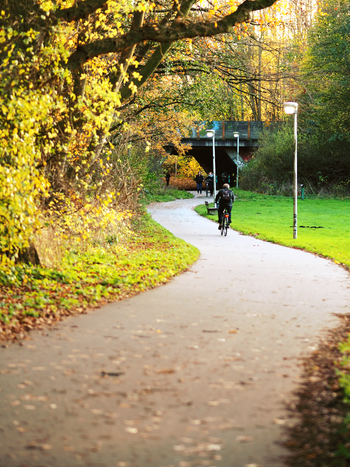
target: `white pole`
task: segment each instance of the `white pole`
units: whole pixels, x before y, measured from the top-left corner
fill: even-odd
[[[295,145],[294,166],[294,176],[293,197],[293,239],[297,239],[297,196],[298,192],[297,177],[297,110],[294,114],[294,133]]]
[[[297,176],[297,121],[298,103],[294,102],[286,102],[282,105],[284,106],[284,110],[286,114],[290,115],[294,114],[294,140],[295,144],[294,165],[293,191],[293,239],[297,239],[297,197],[298,193]]]
[[[214,132],[212,140],[213,144],[213,178],[214,176],[213,184],[214,182],[213,188],[214,202],[215,204],[216,192],[216,170],[215,153],[215,132]]]
[[[239,180],[239,135],[238,133],[237,140],[237,172],[236,183],[236,187],[238,190],[239,183],[238,178]]]

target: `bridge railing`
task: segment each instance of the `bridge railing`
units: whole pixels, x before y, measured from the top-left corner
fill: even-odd
[[[215,130],[215,139],[234,139],[234,133],[238,131],[240,139],[251,140],[257,140],[264,129],[267,128],[271,129],[279,123],[272,123],[268,125],[264,122],[260,121],[214,121],[210,122],[199,122],[197,127],[193,128],[190,138],[197,139],[207,138],[206,133],[207,128]]]

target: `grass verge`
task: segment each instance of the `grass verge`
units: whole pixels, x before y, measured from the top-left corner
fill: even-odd
[[[134,224],[132,234],[127,243],[92,247],[85,252],[68,252],[59,270],[24,265],[13,267],[11,274],[0,274],[0,340],[11,340],[23,338],[29,330],[51,324],[73,314],[82,313],[110,302],[123,299],[165,283],[172,277],[187,269],[199,256],[199,252],[196,248],[181,240],[176,238],[169,232],[154,222],[149,215],[145,215]]]
[[[237,198],[232,210],[232,228],[244,234],[254,236],[261,239],[287,246],[305,250],[328,258],[349,268],[350,268],[350,226],[349,221],[350,199],[312,199],[298,200],[298,239],[293,239],[293,199],[279,196],[271,196],[237,190],[233,190]],[[217,220],[217,216],[209,216],[204,205],[196,207],[196,212],[213,220]]]
[[[166,202],[173,201],[177,199],[188,199],[194,196],[183,188],[179,188],[175,186],[171,186],[161,185],[158,181],[150,186],[150,190],[146,189],[144,193],[144,200],[147,205],[154,202]]]

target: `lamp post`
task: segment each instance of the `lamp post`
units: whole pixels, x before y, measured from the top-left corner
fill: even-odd
[[[212,138],[213,156],[213,178],[214,176],[213,185],[213,189],[214,201],[215,203],[216,193],[216,171],[215,152],[215,130],[211,129],[212,130],[207,129],[206,132],[207,137]]]
[[[234,135],[235,138],[237,138],[237,164],[236,162],[237,168],[236,185],[237,190],[238,188],[239,181],[238,183],[239,175],[239,163],[240,165],[239,156],[239,132],[235,132]]]
[[[298,103],[292,102],[284,102],[284,110],[286,114],[293,115],[294,113],[294,135],[295,145],[294,166],[294,170],[293,193],[293,239],[297,239],[297,119]]]

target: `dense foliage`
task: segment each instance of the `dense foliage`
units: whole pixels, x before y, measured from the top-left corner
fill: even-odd
[[[181,85],[173,87],[173,77],[166,73],[161,80],[152,83],[153,74],[174,47],[173,58],[183,53],[182,44],[193,38],[214,36],[232,31],[235,26],[248,20],[250,13],[271,6],[277,0],[244,1],[240,4],[232,1],[211,4],[204,9],[197,0],[168,1],[156,3],[146,1],[84,0],[77,2],[70,0],[5,0],[1,3],[0,20],[0,132],[2,143],[0,150],[0,249],[2,265],[10,265],[32,244],[35,234],[51,228],[59,241],[73,237],[73,243],[95,235],[99,228],[124,222],[138,205],[138,193],[142,191],[142,178],[148,169],[153,169],[166,154],[164,146],[171,144],[181,156],[185,149],[181,144],[181,137],[195,116],[177,107],[173,96],[163,92],[169,88],[178,89]],[[91,228],[85,229],[85,219]]]
[[[306,51],[300,62],[300,72],[298,76],[296,91],[290,100],[299,102],[298,131],[298,179],[313,193],[330,193],[340,196],[348,196],[350,192],[349,180],[350,164],[350,127],[349,62],[348,57],[350,52],[348,38],[350,30],[350,20],[348,12],[348,1],[326,1],[322,6],[309,33]],[[286,191],[286,194],[291,194],[292,178],[292,160],[294,149],[292,130],[293,125],[292,118],[288,118],[284,126],[277,132],[265,132],[261,140],[261,144],[252,162],[242,173],[242,187],[273,193]]]

